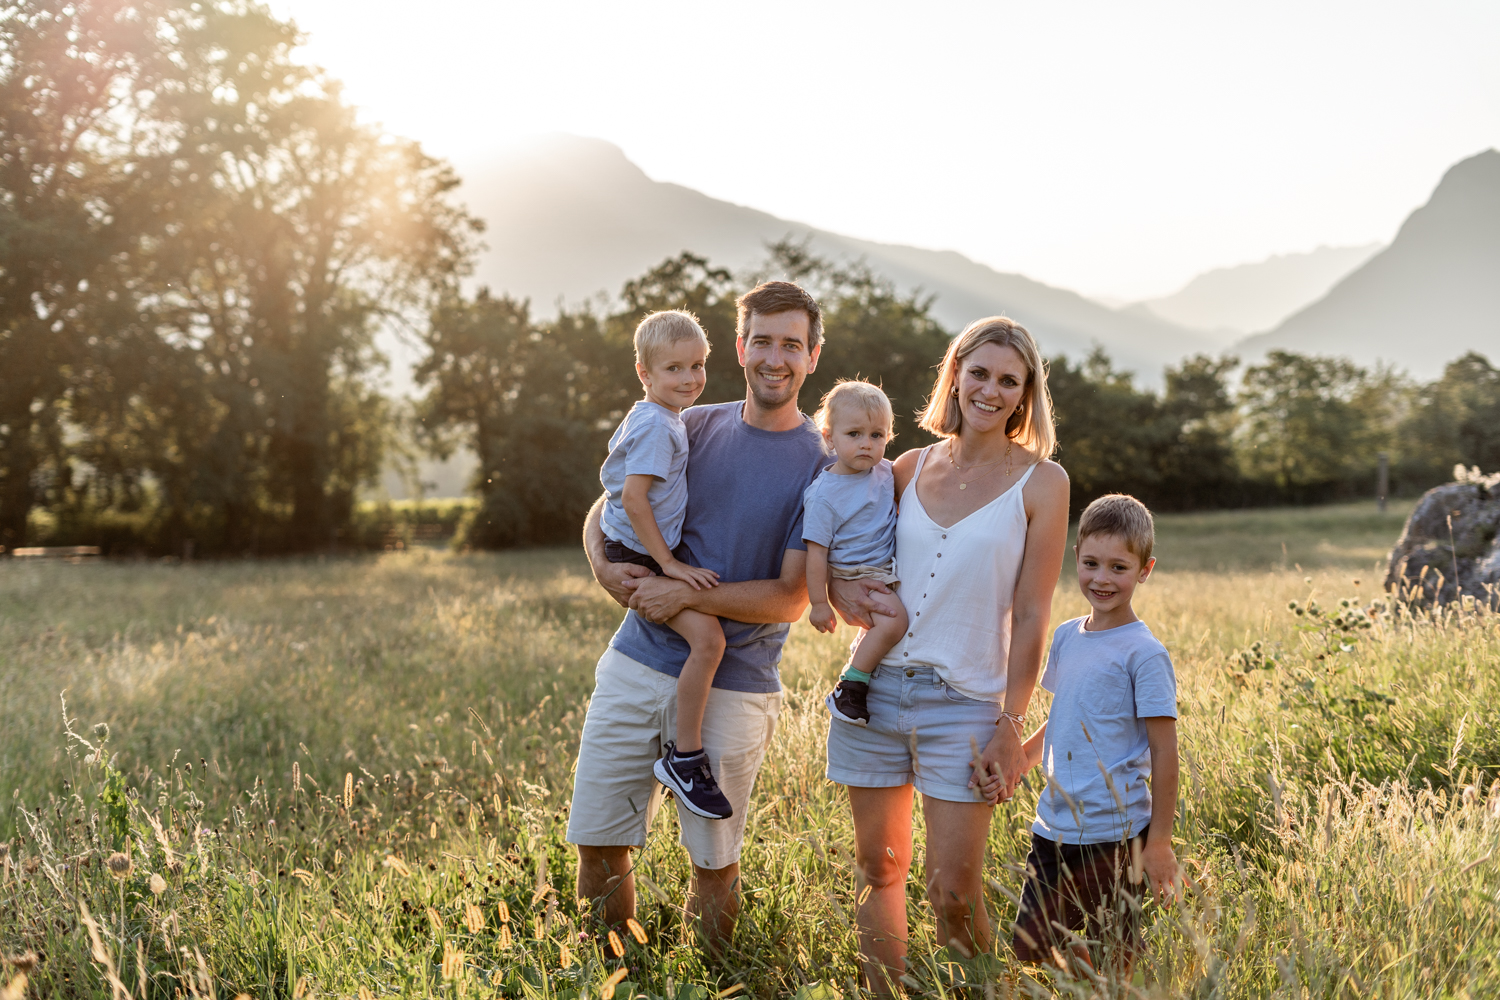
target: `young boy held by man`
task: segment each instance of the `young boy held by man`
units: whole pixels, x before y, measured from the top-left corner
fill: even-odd
[[[646,395],[630,409],[612,436],[600,475],[607,497],[601,516],[606,556],[611,562],[633,563],[701,589],[719,584],[715,571],[690,566],[676,557],[687,505],[688,436],[680,412],[694,403],[705,387],[709,340],[694,316],[684,311],[661,311],[645,317],[635,330],[636,372]],[[693,813],[713,820],[731,817],[732,807],[716,783],[702,738],[702,723],[712,681],[724,652],[726,642],[719,621],[711,615],[687,608],[665,623],[689,642],[690,652],[677,681],[676,739],[667,743],[653,768],[657,778]]]
[[[1133,593],[1153,571],[1154,524],[1149,510],[1135,498],[1118,494],[1097,498],[1082,514],[1075,548],[1079,585],[1090,606],[1090,614],[1062,624],[1055,632],[1040,685],[1055,695],[1046,723],[1024,743],[1030,767],[1041,763],[1046,783],[1039,799],[1013,943],[1019,959],[1065,968],[1073,961],[1095,966],[1101,956],[1127,978],[1139,947],[1140,904],[1150,891],[1165,905],[1175,899],[1181,876],[1171,844],[1179,770],[1176,730],[1176,681],[1170,655],[1132,608]],[[1096,955],[1058,930],[1058,924],[1104,946]]]

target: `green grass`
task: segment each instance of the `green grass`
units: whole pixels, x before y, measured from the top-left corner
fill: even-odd
[[[788,699],[752,805],[743,871],[746,906],[733,947],[721,961],[706,962],[679,914],[689,870],[666,812],[636,864],[654,887],[640,892],[644,945],[625,935],[621,960],[573,893],[571,850],[563,843],[572,761],[596,659],[621,615],[591,582],[581,555],[556,551],[463,556],[421,550],[350,559],[172,564],[0,564],[0,836],[12,834],[0,871],[0,953],[40,952],[28,996],[110,996],[110,969],[130,996],[464,996],[599,997],[611,972],[626,970],[615,997],[702,997],[739,985],[751,996],[853,996],[851,830],[841,790],[823,780],[823,692],[848,640],[794,625],[783,664]],[[1500,990],[1499,709],[1500,624],[1471,610],[1431,618],[1379,611],[1373,564],[1399,532],[1402,513],[1352,507],[1161,517],[1160,571],[1140,594],[1139,610],[1173,652],[1179,675],[1184,763],[1177,850],[1196,886],[1183,907],[1151,916],[1136,988],[1147,996],[1485,996]],[[931,939],[920,852],[910,887],[914,996],[952,996],[964,975],[985,978],[994,994],[1088,996],[1096,987],[1017,966],[1002,947],[989,965],[950,962]],[[995,811],[987,860],[996,922],[1009,920],[1034,798]],[[1054,607],[1059,621],[1084,608],[1066,573]],[[127,844],[134,869],[117,882],[102,862]],[[64,691],[77,740],[64,733],[59,694]]]

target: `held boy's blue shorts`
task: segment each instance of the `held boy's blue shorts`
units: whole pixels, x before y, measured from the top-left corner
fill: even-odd
[[[971,699],[948,686],[930,666],[897,667],[881,665],[872,677],[867,699],[870,719],[866,728],[830,718],[827,746],[827,779],[853,787],[897,787],[910,783],[921,793],[947,802],[984,802],[977,788],[969,788],[976,745],[981,750],[993,736],[1001,708],[996,702]]]

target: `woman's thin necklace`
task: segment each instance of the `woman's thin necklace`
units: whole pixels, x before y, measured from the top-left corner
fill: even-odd
[[[1007,478],[1012,472],[1011,460],[1013,441],[1008,439],[1005,453],[1001,458],[988,463],[977,464],[966,466],[970,470],[995,467],[1004,461]],[[966,467],[960,465],[953,457],[953,446],[950,441],[948,456],[950,463],[954,468],[959,479],[959,490],[965,490],[969,484],[989,474],[985,472],[973,477],[966,481],[961,478]]]

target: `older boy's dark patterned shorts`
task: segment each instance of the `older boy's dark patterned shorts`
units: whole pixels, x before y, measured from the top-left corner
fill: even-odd
[[[1089,941],[1096,966],[1105,953],[1131,960],[1140,948],[1140,903],[1148,891],[1145,879],[1132,885],[1128,876],[1132,852],[1144,849],[1145,835],[1123,842],[1076,845],[1056,842],[1033,834],[1033,844],[1026,862],[1027,873],[1019,905],[1012,945],[1017,957],[1026,962],[1055,963],[1053,948],[1065,957],[1075,940],[1063,931],[1063,927]]]

